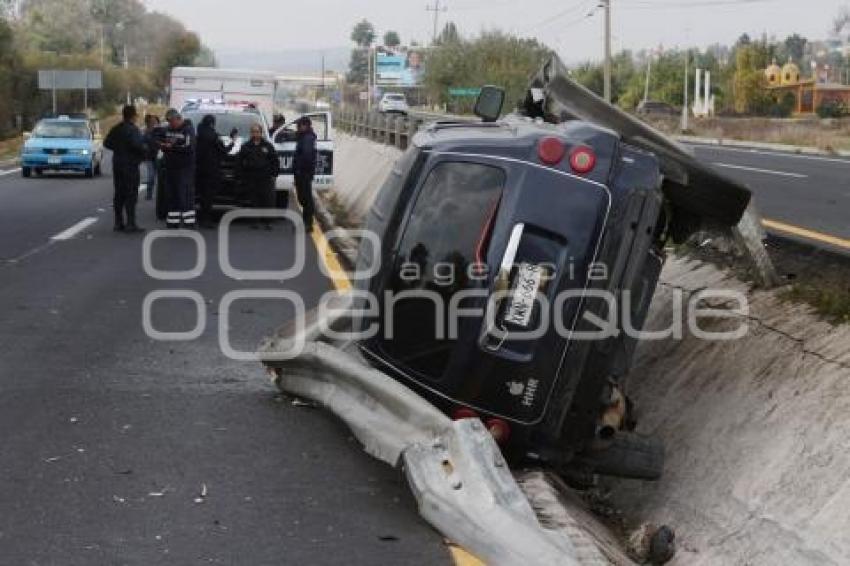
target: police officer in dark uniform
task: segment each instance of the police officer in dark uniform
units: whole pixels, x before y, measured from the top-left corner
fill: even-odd
[[[269,129],[269,136],[271,137],[281,128],[286,124],[286,120],[284,115],[280,114],[274,114],[273,119],[272,125]]]
[[[249,189],[255,208],[271,208],[273,204],[273,193],[275,180],[279,172],[279,160],[274,147],[264,136],[263,127],[259,124],[253,124],[250,130],[250,139],[241,146],[237,159],[237,173],[241,182]],[[263,223],[267,231],[271,229],[268,219],[264,219]],[[252,227],[257,227],[256,222]]]
[[[113,168],[114,195],[113,202],[115,219],[114,231],[138,232],[142,230],[136,223],[136,207],[140,183],[140,165],[146,156],[147,148],[141,132],[135,124],[138,116],[135,106],[127,105],[122,110],[122,121],[111,129],[104,141],[104,147],[113,152],[112,162]]]
[[[164,165],[166,172],[166,187],[169,203],[166,221],[168,228],[178,228],[182,225],[186,228],[194,228],[196,223],[193,189],[195,169],[195,159],[196,143],[194,130],[190,122],[185,121],[177,110],[171,109],[165,114],[168,125],[163,135],[163,139],[160,145],[164,155]]]
[[[297,197],[302,209],[302,216],[307,232],[312,231],[315,208],[312,185],[317,163],[318,156],[316,144],[317,137],[312,128],[312,123],[309,117],[302,117],[297,122],[296,145],[293,158],[293,172]]]
[[[198,126],[197,135],[196,170],[195,185],[200,195],[201,208],[200,213],[200,225],[205,228],[212,228],[211,211],[214,197],[219,191],[221,184],[221,162],[224,156],[230,153],[234,146],[234,140],[238,132],[235,128],[230,132],[231,144],[225,144],[215,129],[215,115],[205,115]]]

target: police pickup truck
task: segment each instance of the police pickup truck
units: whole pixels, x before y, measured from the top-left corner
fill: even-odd
[[[280,160],[280,172],[275,185],[275,205],[279,208],[286,208],[289,200],[289,194],[294,186],[292,164],[295,147],[295,119],[271,134],[265,115],[253,102],[247,101],[201,99],[187,101],[181,109],[182,116],[197,128],[204,116],[213,115],[216,119],[216,130],[220,133],[225,144],[230,144],[229,132],[236,130],[234,149],[222,161],[222,183],[220,191],[214,198],[215,205],[251,206],[252,200],[250,189],[239,182],[236,172],[236,157],[242,144],[248,139],[251,125],[259,123],[266,136],[274,145]],[[317,147],[319,155],[314,186],[318,188],[333,186],[333,160],[334,144],[331,138],[331,116],[329,112],[318,112],[303,115],[311,118],[317,137]],[[157,213],[160,218],[164,218],[166,204],[164,175],[161,174],[157,187]]]

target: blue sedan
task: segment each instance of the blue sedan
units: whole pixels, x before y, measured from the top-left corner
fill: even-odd
[[[90,177],[101,173],[102,151],[88,120],[61,117],[40,120],[23,146],[21,157],[22,175],[29,178],[33,172],[39,174],[45,171],[79,171]]]

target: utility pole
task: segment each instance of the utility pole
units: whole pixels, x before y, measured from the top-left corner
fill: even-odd
[[[438,33],[439,13],[447,11],[447,7],[441,5],[440,0],[434,0],[434,6],[426,6],[426,11],[433,12],[433,26],[432,45],[436,43]]]
[[[373,94],[372,89],[372,76],[373,72],[372,49],[370,45],[367,49],[368,68],[367,73],[367,112],[371,113],[372,105],[372,98]]]
[[[610,103],[612,99],[612,83],[611,36],[611,0],[601,0],[601,5],[604,9],[604,99]]]
[[[652,50],[650,50],[648,56],[646,77],[645,84],[645,90],[643,100],[645,104],[648,101],[651,72],[652,54]]]
[[[320,93],[322,98],[324,97],[325,87],[325,55],[322,51],[321,60],[321,82]]]
[[[130,85],[128,78],[129,73],[126,72],[129,68],[128,50],[127,49],[126,38],[123,48],[123,66],[125,70],[124,78],[128,80],[127,84],[127,97],[126,104],[128,105],[132,104],[131,99]]]
[[[684,101],[682,113],[681,128],[682,132],[686,132],[689,126],[688,122],[689,118],[689,112],[688,108],[689,102],[689,60],[690,52],[688,48],[685,52],[685,64],[684,87]]]

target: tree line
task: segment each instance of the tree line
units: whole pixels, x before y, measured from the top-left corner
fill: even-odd
[[[762,38],[754,39],[744,33],[732,46],[717,44],[704,49],[660,49],[637,51],[624,50],[613,57],[612,74],[612,97],[614,103],[627,110],[634,110],[645,97],[681,108],[684,100],[684,79],[686,64],[691,71],[689,89],[693,89],[693,69],[698,68],[708,70],[712,77],[711,92],[718,114],[788,117],[794,109],[794,95],[773,93],[766,89],[765,68],[775,61],[780,67],[790,60],[806,75],[810,64],[816,57],[834,70],[833,80],[841,80],[841,69],[850,82],[850,61],[839,52],[795,34],[781,40]],[[467,88],[490,84],[502,85],[507,89],[510,103],[522,97],[529,78],[552,53],[551,49],[534,38],[523,38],[498,31],[487,31],[473,37],[463,37],[450,21],[427,50],[423,89],[430,103],[443,105],[453,111],[468,111],[473,101],[450,96],[450,88]],[[368,65],[368,50],[377,39],[375,27],[364,19],[354,26],[351,37],[356,46],[352,53],[347,79],[349,83],[365,85]],[[603,67],[600,61],[574,65],[570,70],[574,79],[600,95],[603,90]],[[834,26],[839,31],[850,24],[850,10],[836,18]],[[395,32],[388,32],[389,37],[397,46],[399,39]]]
[[[0,0],[0,133],[2,137],[28,127],[52,106],[51,93],[38,90],[37,73],[38,69],[98,69],[103,71],[103,89],[89,93],[89,105],[96,110],[110,108],[124,100],[128,91],[135,97],[142,97],[153,100],[161,96],[168,83],[171,68],[180,65],[213,65],[214,58],[198,37],[170,16],[147,10],[141,0]],[[60,111],[83,112],[83,93],[75,91],[58,92],[57,100]]]

